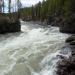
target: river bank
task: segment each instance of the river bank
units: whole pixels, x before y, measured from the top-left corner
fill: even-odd
[[[45,26],[51,25],[52,26],[59,27],[60,31],[60,32],[65,33],[69,33],[74,34],[75,32],[75,14],[74,13],[68,14],[70,15],[66,17],[62,14],[64,13],[57,12],[59,13],[56,13],[52,15],[47,17],[47,19],[42,20],[44,21],[39,20],[35,20],[31,19],[32,20],[27,20],[21,19],[24,21],[31,22],[35,24],[37,23],[37,24]]]
[[[15,16],[14,17],[14,13],[10,14],[1,14],[0,12],[0,34],[9,33],[13,32],[17,32],[21,31],[21,27],[19,19]]]
[[[66,43],[67,45],[63,48],[61,52],[62,52],[61,55],[59,55],[60,60],[57,62],[57,73],[56,71],[57,75],[75,75],[75,35],[73,35],[71,36],[66,39]],[[65,55],[62,54],[68,52],[69,52],[69,56],[68,57]]]

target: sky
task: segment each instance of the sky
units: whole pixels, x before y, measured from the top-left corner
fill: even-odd
[[[22,7],[29,7],[36,4],[40,1],[42,2],[44,0],[20,0],[22,4]],[[5,2],[5,12],[8,12],[8,0],[4,0]],[[18,1],[16,0],[12,0],[12,5],[11,3],[12,6],[10,7],[14,8],[12,10],[14,9],[15,5],[15,1]]]
[[[39,1],[43,1],[41,0],[21,0],[21,2],[23,5],[24,6],[30,6],[35,4],[39,2]]]
[[[42,0],[20,0],[23,6],[29,6],[34,5],[40,1],[44,1]],[[8,0],[5,0],[6,5],[7,7]],[[16,0],[12,0],[12,4],[16,2],[14,1],[18,1]]]

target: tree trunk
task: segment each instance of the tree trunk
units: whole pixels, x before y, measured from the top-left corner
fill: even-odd
[[[11,11],[11,0],[9,0],[9,5],[8,10],[9,8],[9,14]]]
[[[4,0],[3,1],[3,14],[4,12],[4,8],[5,8],[4,4]]]
[[[2,11],[2,0],[0,0],[0,14]]]

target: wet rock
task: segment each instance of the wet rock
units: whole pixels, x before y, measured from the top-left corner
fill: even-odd
[[[57,57],[61,58],[59,59],[64,59],[65,57],[61,55],[57,55]]]
[[[14,20],[9,21],[11,20],[7,20],[9,19],[7,18],[3,17],[5,18],[0,19],[0,34],[8,33],[13,32],[19,32],[21,29],[20,21],[18,20],[12,21]]]
[[[71,45],[75,45],[75,35],[70,36],[69,38],[67,38],[65,42],[70,44]]]
[[[69,36],[71,37],[67,38],[65,42],[68,43],[69,43],[75,40],[75,36]]]
[[[57,71],[57,75],[70,75],[75,74],[75,59],[74,58],[71,58],[67,59],[63,59],[62,61],[58,62]]]
[[[71,54],[67,59],[66,57],[60,58],[59,56],[59,61],[57,63],[57,72],[56,70],[57,75],[75,75],[75,47],[73,46],[69,46],[68,44],[67,48],[68,46],[71,52]],[[64,51],[64,50],[63,49],[63,51]]]
[[[71,44],[69,45],[75,45],[75,41],[73,41],[69,43]]]

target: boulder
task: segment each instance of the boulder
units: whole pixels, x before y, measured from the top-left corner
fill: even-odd
[[[7,17],[4,17],[0,18],[0,34],[13,32],[19,32],[21,29],[20,21],[18,20],[12,20]]]
[[[69,36],[71,37],[67,38],[65,42],[68,43],[70,43],[75,40],[75,36]]]
[[[68,43],[73,46],[74,44],[75,46],[75,35],[70,36],[69,38],[67,38],[65,42]]]
[[[73,41],[69,43],[71,44],[69,45],[75,45],[75,41]]]

